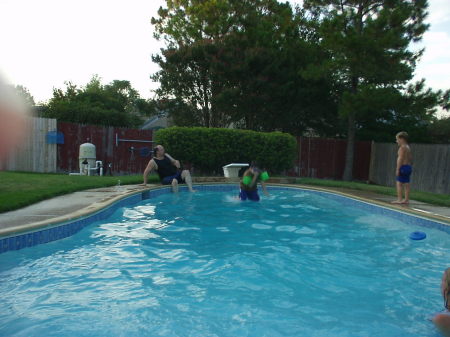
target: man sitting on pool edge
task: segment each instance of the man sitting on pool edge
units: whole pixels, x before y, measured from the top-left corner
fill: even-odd
[[[246,170],[243,175],[243,178],[240,184],[240,189],[239,198],[244,201],[248,199],[252,201],[259,201],[260,199],[257,187],[257,183],[260,182],[264,193],[267,197],[268,194],[264,180],[267,180],[262,178],[263,172],[260,170],[255,162],[252,162],[249,169]],[[268,177],[267,173],[265,172]]]
[[[147,182],[147,177],[149,173],[155,170],[158,174],[161,182],[163,185],[167,185],[172,184],[172,192],[178,192],[178,184],[185,182],[191,192],[194,192],[192,185],[192,181],[190,173],[188,170],[180,170],[180,162],[171,157],[169,154],[165,153],[165,149],[162,145],[158,145],[154,148],[153,157],[149,162],[144,172],[143,177],[144,182],[143,185],[146,186]]]

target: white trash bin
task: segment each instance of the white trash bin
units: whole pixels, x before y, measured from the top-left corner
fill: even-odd
[[[224,176],[227,178],[237,178],[239,175],[239,170],[244,167],[248,167],[249,165],[250,164],[240,163],[232,163],[225,166],[223,166]]]

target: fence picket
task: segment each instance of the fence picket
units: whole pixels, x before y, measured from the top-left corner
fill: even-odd
[[[411,144],[411,149],[413,157],[413,173],[411,177],[411,188],[417,190],[435,193],[450,194],[450,145],[440,144]],[[395,186],[395,173],[398,148],[396,144],[386,143],[375,143],[372,150],[373,162],[369,175],[369,180],[379,185],[390,186]]]
[[[47,144],[46,137],[48,132],[56,130],[56,119],[38,118],[34,117],[29,119],[28,124],[27,134],[23,142],[17,148],[13,150],[5,164],[3,169],[14,171],[23,171],[47,173],[56,172],[56,144]]]

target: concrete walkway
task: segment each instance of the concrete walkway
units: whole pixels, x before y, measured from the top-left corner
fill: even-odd
[[[147,187],[136,185],[125,185],[118,187],[114,186],[105,188],[100,188],[77,192],[60,196],[39,202],[35,204],[16,210],[4,213],[0,213],[0,236],[22,231],[21,229],[28,229],[37,228],[78,218],[94,212],[109,205],[115,201],[139,191],[143,191],[147,189],[156,187],[158,185],[147,185]]]
[[[58,223],[72,220],[92,213],[109,205],[115,201],[139,191],[143,191],[151,188],[160,187],[160,185],[148,185],[145,187],[138,185],[126,185],[119,187],[113,187],[93,189],[69,194],[57,197],[37,203],[21,209],[0,214],[0,236],[9,235],[38,228],[44,227]],[[450,208],[444,207],[436,206],[413,200],[408,206],[390,204],[394,197],[377,194],[372,192],[368,192],[339,188],[317,188],[313,186],[295,185],[286,185],[314,189],[332,191],[351,196],[394,209],[404,211],[431,218],[445,223],[450,224]]]

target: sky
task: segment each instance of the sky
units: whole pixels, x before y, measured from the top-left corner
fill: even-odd
[[[142,97],[149,98],[153,96],[153,91],[159,85],[151,81],[150,75],[158,71],[158,67],[151,61],[151,55],[158,53],[163,44],[153,39],[153,31],[150,18],[157,15],[158,8],[165,4],[164,0],[5,0],[0,0],[0,71],[14,84],[23,85],[30,91],[36,102],[44,102],[51,98],[53,87],[64,88],[64,81],[70,81],[78,85],[85,85],[94,74],[99,75],[105,84],[115,79],[130,81],[133,87],[139,91]],[[450,89],[450,0],[429,0],[430,5],[428,21],[431,25],[419,46],[427,48],[416,70],[415,80],[425,78],[427,85],[434,89]],[[294,5],[302,0],[291,0]]]

